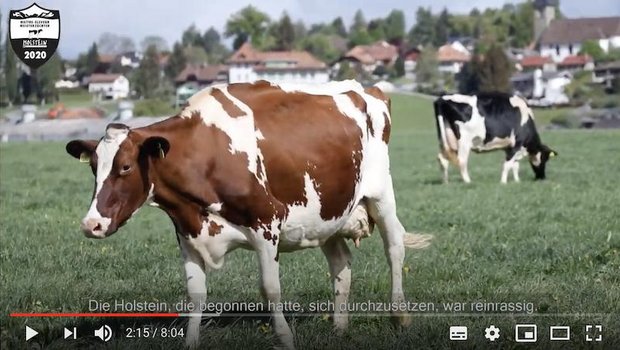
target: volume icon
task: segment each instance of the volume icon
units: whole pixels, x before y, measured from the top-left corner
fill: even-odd
[[[106,342],[110,340],[112,337],[112,332],[111,328],[107,325],[104,325],[98,329],[94,331],[94,335],[98,337],[102,340]]]

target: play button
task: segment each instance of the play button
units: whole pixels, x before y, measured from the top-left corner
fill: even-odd
[[[39,334],[37,331],[27,326],[25,328],[25,335],[26,341],[27,341]]]

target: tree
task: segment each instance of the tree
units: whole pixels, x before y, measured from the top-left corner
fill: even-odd
[[[330,25],[333,29],[335,33],[336,34],[344,38],[348,37],[347,36],[347,31],[342,18],[341,17],[337,17],[332,21]]]
[[[47,62],[37,69],[36,79],[37,77],[37,96],[41,104],[43,104],[47,101],[58,100],[58,93],[54,83],[62,77],[62,60],[59,53],[57,51]]]
[[[341,61],[340,66],[335,79],[339,80],[356,79],[357,75],[354,68],[352,68],[348,61]]]
[[[394,64],[394,74],[396,77],[400,77],[405,75],[405,70],[404,57],[403,59],[402,55],[399,55]]]
[[[202,42],[206,51],[209,52],[216,50],[217,46],[221,44],[221,38],[219,33],[214,27],[210,27],[204,34],[202,37]]]
[[[497,44],[493,44],[489,49],[486,54],[483,61],[479,64],[479,75],[480,83],[479,90],[482,92],[504,92],[508,93],[512,91],[512,87],[510,82],[510,78],[512,74],[512,65],[509,59],[504,52],[503,48]]]
[[[295,30],[292,22],[288,14],[284,12],[279,22],[276,24],[275,29],[274,38],[275,36],[275,48],[278,50],[291,50],[295,41]]]
[[[146,50],[135,75],[135,81],[134,81],[136,89],[140,95],[145,98],[151,98],[156,96],[160,83],[159,53],[155,45],[151,45]]]
[[[349,46],[352,47],[358,45],[366,45],[371,43],[372,39],[368,32],[367,27],[367,23],[361,10],[357,10],[354,16],[353,22],[350,28],[349,33]]]
[[[381,40],[385,40],[386,36],[385,29],[385,21],[382,19],[373,19],[375,20],[371,20],[368,24],[368,33],[370,37],[373,42]]]
[[[385,38],[391,43],[396,45],[400,45],[404,39],[405,31],[405,16],[402,10],[392,10],[386,18],[385,21]]]
[[[169,50],[169,48],[168,44],[166,40],[160,36],[154,35],[150,35],[146,37],[141,41],[140,45],[141,49],[144,53],[150,45],[154,45],[157,49],[160,52],[164,52]]]
[[[260,11],[253,6],[249,5],[231,16],[226,23],[224,37],[235,37],[233,44],[235,50],[248,40],[250,40],[253,46],[259,49],[263,49],[267,41],[267,30],[269,26],[270,20],[268,15]]]
[[[430,9],[426,9],[422,7],[418,7],[416,14],[416,24],[413,26],[408,34],[408,39],[410,44],[414,46],[431,44],[435,42],[435,29],[436,31],[435,20]]]
[[[480,92],[480,78],[479,74],[480,68],[480,56],[476,54],[473,56],[471,61],[465,64],[457,76],[458,84],[458,91],[463,94],[474,94]]]
[[[18,88],[19,84],[19,74],[17,66],[17,57],[14,52],[11,46],[9,37],[8,32],[3,46],[5,46],[4,51],[5,56],[4,61],[4,75],[5,79],[6,89],[7,98],[10,103],[18,103],[20,97]]]
[[[221,42],[221,38],[219,32],[215,28],[211,27],[203,34],[202,40],[204,48],[208,55],[209,62],[222,62],[229,54],[228,50]]]
[[[308,34],[308,32],[304,23],[302,20],[298,20],[294,25],[294,31],[297,44],[298,43]]]
[[[125,36],[121,36],[113,33],[108,32],[104,32],[99,38],[97,42],[98,49],[100,53],[115,55],[136,50],[135,44],[131,38]]]
[[[172,52],[168,61],[168,64],[165,69],[165,73],[170,80],[174,80],[179,73],[186,67],[187,61],[184,50],[183,46],[180,42],[175,42],[173,46]]]
[[[441,46],[447,43],[450,35],[450,28],[451,24],[450,21],[451,17],[446,8],[444,8],[441,12],[437,18],[435,22],[435,34],[433,43],[437,47]]]
[[[596,61],[601,61],[605,57],[605,53],[596,40],[587,40],[583,42],[580,52],[578,53],[581,54],[586,54],[590,56]]]
[[[197,46],[188,46],[183,49],[187,62],[188,63],[193,65],[206,64],[209,62],[209,58],[208,54],[203,47]]]
[[[524,47],[531,43],[534,38],[534,34],[533,30],[534,26],[534,7],[532,1],[528,1],[517,5],[514,15],[511,20],[509,34],[511,38],[511,45],[515,47]]]
[[[327,62],[332,62],[338,58],[339,54],[338,50],[334,48],[332,43],[328,36],[320,33],[316,33],[302,39],[300,44],[301,49],[308,51],[321,60]]]
[[[438,68],[439,64],[437,60],[437,51],[432,47],[428,47],[423,50],[418,57],[418,60],[415,68],[416,80],[420,87],[424,90],[431,91],[436,88],[436,85],[439,79],[439,73]]]
[[[197,28],[195,24],[192,23],[182,34],[182,44],[185,46],[203,46],[203,38],[200,32]]]

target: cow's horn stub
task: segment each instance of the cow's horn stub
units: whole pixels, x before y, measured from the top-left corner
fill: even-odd
[[[112,124],[107,125],[105,138],[108,139],[113,139],[122,134],[128,134],[130,129],[128,125],[117,123],[112,123]]]

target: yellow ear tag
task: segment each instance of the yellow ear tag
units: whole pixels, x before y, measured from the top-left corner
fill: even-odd
[[[158,143],[159,155],[161,159],[164,159],[165,158],[165,154],[163,149],[161,145],[161,144]]]
[[[80,155],[79,161],[82,163],[86,163],[90,162],[90,156],[88,152],[82,152]]]
[[[549,157],[551,157],[551,158],[556,156],[556,153],[554,152],[550,152]]]

